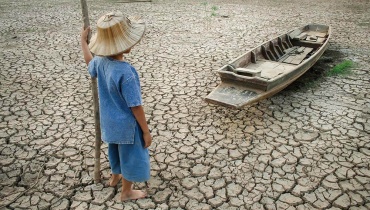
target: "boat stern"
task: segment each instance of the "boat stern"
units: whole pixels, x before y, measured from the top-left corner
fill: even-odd
[[[206,95],[205,101],[215,104],[237,109],[249,104],[253,103],[258,96],[258,91],[252,91],[248,88],[244,86],[241,86],[229,83],[222,82],[219,86],[214,89],[207,97]]]

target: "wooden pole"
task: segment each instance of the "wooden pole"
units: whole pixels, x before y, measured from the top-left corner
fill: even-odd
[[[97,85],[97,81],[96,77],[91,79],[92,87],[92,91],[94,108],[95,128],[95,154],[94,175],[94,179],[95,183],[101,183],[100,166],[101,143],[101,142],[100,117],[99,109],[98,92]],[[86,0],[79,0],[81,1],[82,11],[84,26],[85,29],[90,26],[88,11]],[[88,41],[87,39],[88,43],[91,37],[91,33],[88,34]]]

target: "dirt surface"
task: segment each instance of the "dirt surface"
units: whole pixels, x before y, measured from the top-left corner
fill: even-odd
[[[91,22],[95,23],[100,15],[112,10],[117,10],[134,15],[142,15],[147,24],[146,36],[126,59],[138,69],[141,79],[143,98],[154,141],[150,149],[152,168],[148,199],[122,203],[118,201],[120,188],[107,187],[93,182],[94,152],[94,125],[90,81],[79,45],[79,33],[82,26],[80,1],[67,0],[39,0],[19,1],[1,0],[0,5],[0,105],[0,209],[238,209],[370,209],[370,83],[369,16],[370,4],[368,0],[291,1],[283,0],[207,1],[163,1],[155,0],[151,3],[123,3],[99,0],[88,2]],[[205,103],[203,98],[221,82],[214,71],[237,56],[280,34],[308,23],[319,23],[333,26],[333,34],[329,48],[316,65],[298,80],[277,95],[241,110],[233,110]],[[326,78],[325,73],[343,60],[353,60],[356,64],[350,75]],[[104,183],[109,179],[110,171],[106,155],[107,146],[102,144],[102,176]],[[144,183],[137,183],[136,188],[145,189]]]

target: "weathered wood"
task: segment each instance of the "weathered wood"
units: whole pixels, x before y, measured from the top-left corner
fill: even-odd
[[[100,120],[99,116],[100,117],[98,97],[97,80],[96,78],[92,78],[91,80],[94,110],[95,128],[95,150],[94,175],[94,179],[95,183],[100,183],[101,181],[100,166],[101,144],[101,139]],[[86,0],[80,0],[81,2],[83,20],[85,29],[90,26],[88,11]],[[89,33],[88,38],[88,43],[91,37],[91,33]]]
[[[292,69],[294,69],[291,67],[290,69],[286,69],[282,66],[281,65],[283,63],[280,63],[280,65],[275,67],[273,68],[267,68],[262,70],[261,73],[261,77],[264,78],[269,79],[269,80],[279,76],[280,75],[286,73],[284,72]]]
[[[84,29],[85,29],[90,26],[90,23],[88,14],[88,10],[86,0],[80,0],[82,9],[82,16],[84,25]],[[89,32],[88,35],[87,41],[89,42],[91,38],[91,32]]]
[[[289,36],[287,36],[287,41],[289,48],[293,47],[294,46],[291,42]]]
[[[256,63],[257,62],[256,59],[256,54],[253,52],[251,52],[251,61],[252,63]]]
[[[236,68],[238,69],[235,69],[235,72],[242,75],[251,77],[256,76],[260,71],[261,73],[261,70],[255,69],[240,68]]]
[[[284,55],[284,53],[282,49],[281,49],[279,45],[275,45],[275,47],[279,55],[279,58]]]
[[[264,43],[233,60],[232,62],[218,70],[222,83],[204,99],[207,101],[213,103],[235,108],[240,108],[244,106],[258,101],[273,95],[280,91],[306,72],[319,58],[327,48],[329,39],[331,36],[331,28],[327,26],[314,24],[305,26],[300,28],[293,33],[289,32]],[[303,33],[309,34],[310,30],[316,30],[326,34],[323,43],[311,43],[305,40],[294,40],[289,37],[289,34],[296,35]],[[307,47],[306,45],[312,45],[312,47]]]
[[[288,63],[288,64],[292,62],[294,58],[294,56],[287,55],[289,56],[282,62],[287,63]]]
[[[295,37],[294,39],[298,39],[299,40],[304,39],[308,36],[307,33],[304,32],[300,34]]]
[[[307,36],[305,40],[308,41],[316,42],[318,38],[319,37],[313,36]]]
[[[268,49],[267,53],[269,60],[271,60],[275,61],[276,59],[272,52],[269,50]]]
[[[273,60],[277,60],[279,57],[279,56],[276,51],[274,46],[273,42],[270,41],[269,43],[269,47],[272,54],[275,59]]]
[[[296,52],[296,54],[301,54],[303,51],[304,53],[305,47],[299,47]]]
[[[322,32],[314,31],[310,31],[306,33],[309,34],[307,35],[314,36],[324,38],[328,35],[327,34]]]
[[[305,48],[303,52],[301,54],[297,55],[295,55],[293,61],[292,59],[291,64],[295,64],[297,65],[299,64],[304,60],[308,53],[309,53],[314,49],[312,48]]]
[[[278,37],[278,44],[281,48],[283,52],[285,49],[287,49],[285,45],[284,45],[281,37]]]
[[[280,60],[279,58],[278,62],[282,62],[283,61],[289,57],[290,53],[291,52],[297,49],[297,47],[292,47],[294,48],[291,48],[284,50],[284,55],[280,57]]]
[[[230,83],[224,82],[219,85],[210,95],[208,95],[206,99],[207,101],[222,105],[228,107],[233,108],[237,107],[242,103],[244,102],[246,98],[251,99],[252,99],[259,95],[255,92],[257,91],[252,91],[248,88],[240,85],[235,85],[235,83]]]
[[[301,34],[302,30],[300,29],[295,29],[295,30],[290,33],[289,32],[289,36],[292,40],[293,39],[300,34]]]
[[[317,43],[323,43],[325,40],[325,38],[318,38],[316,42]]]

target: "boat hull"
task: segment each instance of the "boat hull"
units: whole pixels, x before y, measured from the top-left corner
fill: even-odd
[[[221,77],[221,84],[212,91],[205,99],[208,102],[232,108],[241,108],[244,106],[249,105],[272,96],[282,90],[301,76],[313,66],[322,55],[327,48],[329,43],[329,39],[331,35],[331,28],[328,26],[326,40],[316,48],[314,53],[297,65],[284,65],[276,61],[265,60],[259,53],[258,49],[259,49],[267,43],[271,43],[278,38],[273,39],[250,51],[230,63],[235,64],[246,62],[249,62],[242,58],[248,58],[248,54],[255,52],[255,56],[261,56],[255,60],[258,62],[265,62],[277,65],[283,65],[284,68],[287,67],[291,68],[289,71],[273,79],[269,79],[250,76],[238,75],[237,73],[229,71],[225,71],[226,67],[221,68],[218,72]],[[291,30],[288,34],[296,30]],[[310,43],[306,44],[310,46]],[[306,45],[303,41],[302,43]],[[285,34],[279,37],[286,35]]]

